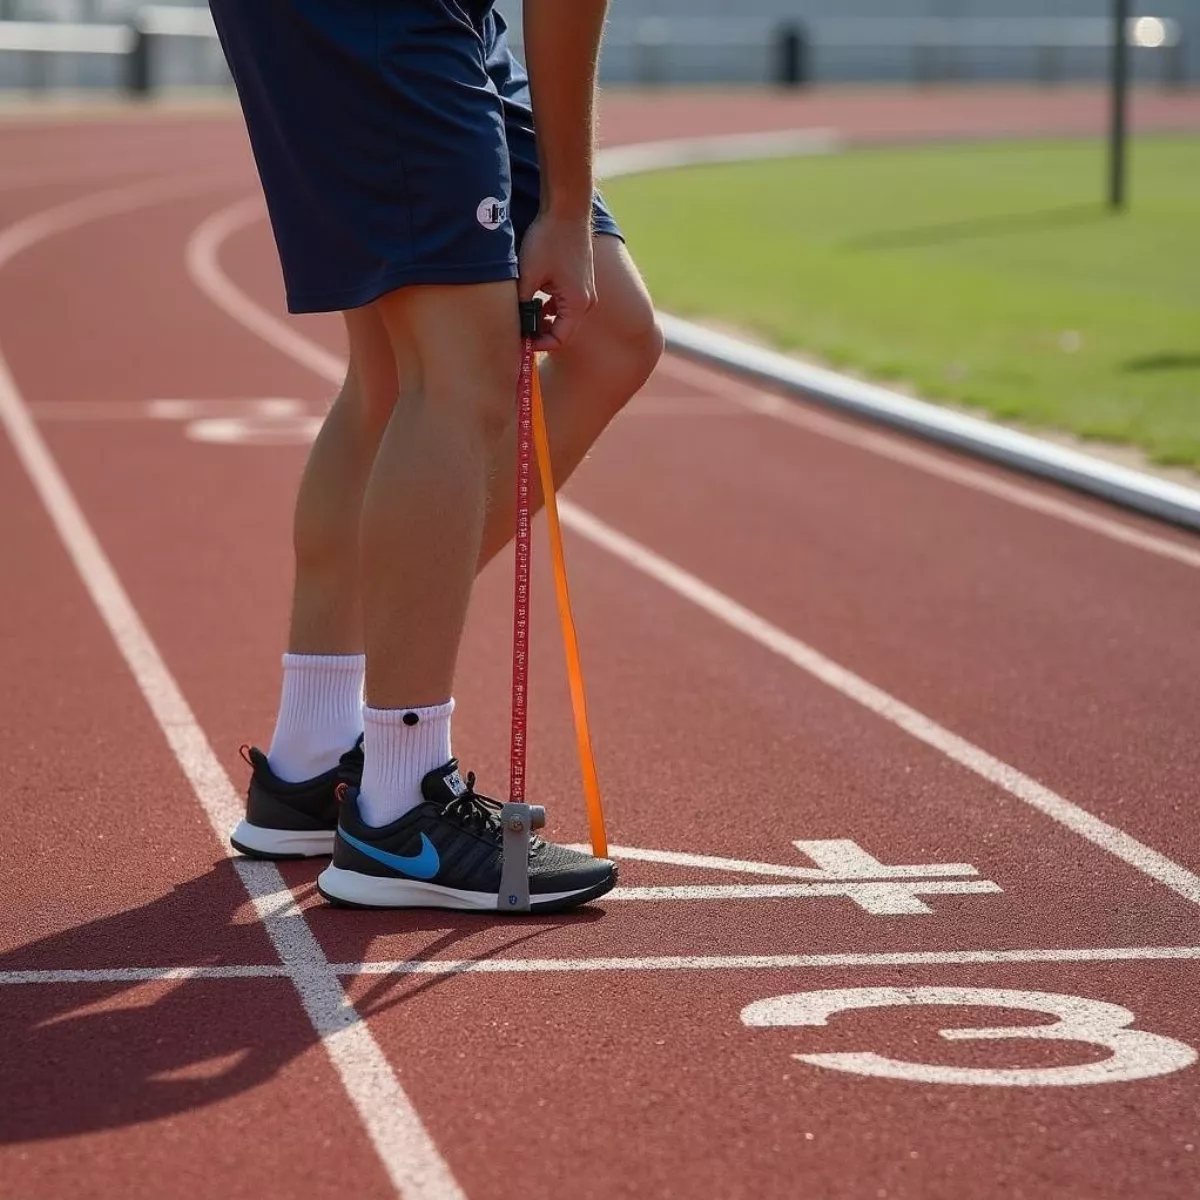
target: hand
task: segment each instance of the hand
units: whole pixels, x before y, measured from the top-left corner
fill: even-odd
[[[594,307],[596,299],[590,210],[583,218],[567,218],[543,212],[535,219],[525,236],[520,255],[519,297],[521,301],[531,300],[540,290],[550,297],[545,310],[550,319],[535,343],[536,350],[553,351],[561,349],[570,343],[587,313]]]

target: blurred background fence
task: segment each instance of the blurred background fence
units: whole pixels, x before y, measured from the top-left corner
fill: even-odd
[[[1104,79],[1109,69],[1113,29],[1108,0],[860,0],[833,5],[807,0],[708,0],[668,0],[613,0],[603,67],[608,84],[651,86],[669,85],[858,82],[954,83],[1017,81],[1047,85]],[[138,4],[136,0],[0,0],[0,89],[152,89],[229,85],[206,7],[185,3]],[[1149,0],[1149,8],[1132,17],[1128,26],[1134,79],[1178,88],[1200,78],[1200,0]],[[499,7],[515,19],[520,0],[499,0]],[[519,21],[514,20],[514,39],[520,44]]]

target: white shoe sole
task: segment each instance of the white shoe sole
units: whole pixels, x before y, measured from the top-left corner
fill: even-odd
[[[454,889],[426,882],[390,877],[380,877],[336,867],[331,864],[317,878],[318,889],[326,898],[336,903],[375,908],[406,908],[427,907],[445,909],[498,912],[498,894]],[[572,901],[581,902],[610,890],[614,882],[610,879],[600,885],[563,892],[536,894],[531,897],[533,911],[566,905]]]
[[[328,857],[333,853],[335,831],[299,831],[278,829],[256,826],[243,819],[232,833],[230,839],[235,848],[248,855],[272,858]]]

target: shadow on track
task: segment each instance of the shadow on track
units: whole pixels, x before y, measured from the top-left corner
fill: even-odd
[[[10,1101],[0,1106],[0,1144],[66,1137],[150,1121],[206,1106],[265,1083],[318,1041],[290,979],[285,976],[70,983],[13,983],[0,985],[0,1092]],[[0,971],[277,965],[230,860],[142,906],[76,926],[0,955]],[[440,956],[469,940],[474,944],[454,957],[480,960],[537,937],[560,925],[590,922],[603,916],[599,908],[548,918],[518,919],[428,910],[374,913],[313,909],[308,914],[336,924],[336,951],[328,951],[340,964],[361,962],[375,937],[402,933],[414,959]],[[399,974],[380,976],[357,1001],[360,1017],[400,1005],[456,976]],[[306,891],[300,867],[288,873]]]

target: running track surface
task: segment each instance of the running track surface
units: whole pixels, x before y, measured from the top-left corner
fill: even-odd
[[[538,920],[331,912],[314,897],[315,864],[271,867],[228,860],[222,838],[245,778],[237,745],[269,736],[289,575],[288,518],[298,470],[342,353],[336,320],[281,321],[277,270],[235,118],[143,116],[84,122],[11,121],[0,130],[0,316],[2,708],[0,770],[7,820],[0,953],[0,1195],[7,1197],[542,1197],[1176,1197],[1200,1193],[1199,831],[1194,812],[1200,766],[1200,540],[770,395],[670,358],[568,488],[569,551],[611,828],[623,859],[622,892],[569,918]],[[820,125],[860,139],[1097,130],[1104,110],[1097,95],[1004,93],[612,98],[604,114],[608,141]],[[505,778],[510,583],[506,562],[480,580],[458,682],[457,746],[486,782]],[[550,591],[538,576],[531,784],[561,841],[586,836]],[[1195,127],[1198,97],[1138,97],[1141,127]]]

